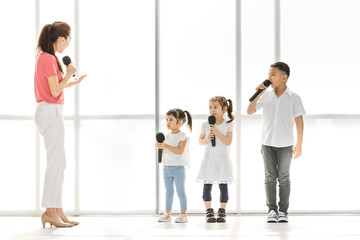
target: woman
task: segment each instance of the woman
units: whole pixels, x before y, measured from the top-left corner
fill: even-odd
[[[63,77],[63,70],[55,53],[62,53],[69,45],[71,39],[70,34],[71,28],[66,22],[55,22],[52,24],[48,24],[43,27],[38,40],[37,49],[37,54],[35,70],[35,95],[38,105],[36,110],[35,119],[38,129],[43,136],[46,150],[47,162],[42,202],[42,207],[47,208],[41,217],[43,228],[47,222],[57,227],[72,227],[80,223],[69,220],[62,209],[62,187],[64,179],[64,171],[66,166],[66,162],[64,144],[64,122],[63,120],[64,88],[79,84],[87,75],[84,75],[72,82],[68,82],[75,73],[77,69],[70,63],[66,68],[67,73]]]

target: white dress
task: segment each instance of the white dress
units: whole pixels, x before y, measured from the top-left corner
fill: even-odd
[[[205,145],[205,152],[199,172],[197,179],[197,181],[210,184],[217,183],[231,183],[235,181],[235,176],[230,158],[230,147],[225,145],[220,139],[219,137],[215,136],[216,143],[215,147],[212,146],[211,141]],[[226,136],[228,132],[233,132],[233,122],[228,123],[224,120],[223,124],[215,125],[220,132]],[[201,130],[201,134],[207,136],[210,132],[210,126],[208,122],[203,122]]]

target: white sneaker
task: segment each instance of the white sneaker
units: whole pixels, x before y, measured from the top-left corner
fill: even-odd
[[[183,214],[181,214],[175,219],[175,223],[187,223],[188,222],[187,215]]]
[[[287,215],[283,212],[279,211],[278,214],[278,222],[288,222],[288,220]]]
[[[171,222],[171,217],[168,213],[164,213],[158,220],[158,222]]]
[[[278,220],[277,213],[273,210],[271,210],[268,214],[267,222],[270,223],[274,223],[278,222]]]

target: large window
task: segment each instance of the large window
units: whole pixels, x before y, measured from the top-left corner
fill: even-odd
[[[301,96],[306,111],[303,150],[303,156],[292,161],[291,172],[292,190],[289,209],[293,212],[343,211],[358,210],[359,193],[346,186],[359,182],[359,176],[356,172],[359,166],[356,150],[357,141],[356,137],[360,130],[359,103],[356,92],[357,70],[360,62],[356,54],[359,50],[360,35],[355,25],[360,19],[356,11],[359,6],[358,1],[278,1],[246,1],[242,1],[242,60],[243,112],[246,112],[247,98],[255,91],[248,86],[255,88],[267,75],[270,65],[276,59],[272,55],[276,50],[272,41],[280,31],[280,48],[276,54],[281,57],[277,60],[287,62],[292,70],[287,87]],[[242,123],[241,168],[242,178],[242,212],[266,211],[264,187],[264,169],[260,150],[261,116],[254,116],[243,116]],[[273,13],[280,14],[280,24],[276,26]],[[275,12],[274,2],[280,4],[279,12]],[[254,38],[251,34],[258,34]],[[246,30],[252,28],[252,32]]]
[[[79,55],[81,72],[89,75],[80,87],[79,115],[80,119],[79,172],[80,181],[79,190],[79,205],[80,211],[115,211],[130,212],[146,210],[150,212],[155,208],[155,166],[154,129],[155,125],[153,116],[155,108],[154,91],[155,54],[154,50],[155,40],[155,6],[153,1],[144,0],[126,1],[98,1],[81,0],[79,6]],[[99,13],[107,13],[98,17],[94,17],[94,9]],[[140,199],[145,199],[139,205]]]
[[[168,133],[165,124],[165,113],[173,107],[188,110],[193,116],[193,132],[185,126],[181,127],[190,137],[191,166],[187,171],[186,186],[189,212],[203,212],[202,185],[196,179],[205,149],[198,145],[201,123],[207,120],[209,99],[217,94],[233,100],[236,107],[236,132],[231,148],[231,156],[238,181],[230,186],[229,212],[245,213],[266,212],[263,159],[260,152],[261,112],[249,117],[246,113],[249,99],[257,85],[268,77],[269,65],[278,60],[288,63],[291,69],[288,87],[301,96],[306,111],[303,156],[293,161],[291,169],[292,190],[290,212],[339,212],[359,210],[360,193],[351,187],[359,181],[356,136],[360,135],[360,110],[357,95],[357,71],[360,61],[356,54],[360,51],[360,34],[357,30],[359,2],[355,0],[295,0],[289,1],[273,0],[65,0],[60,3],[54,0],[0,1],[0,26],[4,34],[0,37],[1,65],[0,112],[0,192],[0,214],[19,213],[39,214],[46,162],[45,147],[33,119],[36,106],[33,87],[36,41],[44,24],[60,21],[68,22],[72,29],[72,40],[68,49],[57,57],[70,56],[78,70],[78,75],[88,74],[87,78],[78,86],[65,90],[65,118],[67,166],[64,185],[64,208],[72,213],[95,214],[152,213],[165,210],[165,191],[162,174],[162,165],[156,165],[155,130]],[[214,208],[218,207],[219,191],[216,185],[213,189]],[[180,208],[175,194],[173,210]],[[161,117],[157,123],[156,109]],[[241,58],[235,59],[240,49]],[[156,79],[156,68],[159,74]]]
[[[292,169],[294,195],[292,199],[294,209],[309,210],[346,210],[359,209],[360,194],[349,187],[360,180],[356,170],[360,167],[359,158],[357,157],[358,135],[360,130],[359,101],[357,90],[358,78],[358,71],[360,60],[357,53],[360,52],[360,32],[355,30],[360,17],[357,11],[359,4],[357,0],[333,1],[318,0],[314,1],[282,1],[281,10],[281,36],[282,58],[292,66],[292,73],[288,85],[302,96],[308,116],[305,123],[304,156],[300,160],[295,160]],[[309,196],[304,199],[300,196]]]
[[[0,40],[0,50],[1,54],[0,63],[1,68],[0,109],[0,114],[11,115],[31,115],[34,111],[34,94],[32,90],[34,84],[33,80],[34,70],[35,49],[36,45],[35,40],[35,9],[33,1],[19,0],[21,1],[0,1],[0,24],[2,33]]]
[[[360,3],[356,0],[332,1],[320,0],[315,1],[307,0],[303,1],[297,0],[292,1],[281,1],[281,36],[282,58],[292,66],[292,72],[289,81],[289,85],[296,89],[300,94],[305,95],[304,100],[308,114],[360,114],[357,86],[358,82],[358,70],[360,63],[358,55],[360,51],[360,33],[356,30],[356,25],[360,20],[360,16],[357,11]]]
[[[0,66],[1,72],[0,81],[1,85],[0,90],[0,158],[1,165],[0,172],[0,189],[2,197],[0,199],[0,211],[33,210],[36,206],[36,198],[37,194],[36,187],[36,164],[35,157],[36,151],[34,122],[29,120],[34,112],[35,106],[33,86],[35,42],[35,16],[34,5],[32,1],[0,1],[0,25],[1,29],[0,48],[1,55],[0,60]],[[23,201],[23,199],[29,199],[29,201]]]
[[[264,175],[262,157],[260,153],[261,120],[255,116],[246,117],[246,112],[249,101],[248,100],[255,91],[255,88],[268,77],[269,66],[274,60],[274,2],[266,0],[243,0],[241,3],[241,90],[241,102],[242,102],[240,118],[241,126],[240,132],[241,136],[240,156],[241,162],[240,182],[241,190],[241,210],[246,211],[262,210],[265,209],[265,195],[263,187]]]

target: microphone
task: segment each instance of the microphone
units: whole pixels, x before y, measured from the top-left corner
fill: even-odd
[[[71,62],[71,58],[68,56],[64,56],[62,60],[65,65],[68,66]],[[75,74],[72,76],[75,77]]]
[[[211,125],[215,124],[216,120],[215,116],[212,116],[212,115],[208,117],[208,123]],[[215,135],[211,140],[212,146],[215,147],[216,143],[215,139]]]
[[[257,92],[248,100],[251,102],[265,89],[258,89]],[[262,82],[263,83],[265,87],[267,87],[271,84],[270,80],[267,79]]]
[[[164,134],[160,132],[156,134],[156,141],[160,143],[164,142],[165,138]],[[158,163],[161,163],[162,161],[162,151],[163,151],[162,149],[158,149]]]

